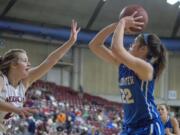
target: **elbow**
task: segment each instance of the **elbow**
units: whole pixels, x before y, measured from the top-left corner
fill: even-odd
[[[152,66],[150,65],[151,66],[147,69],[149,69],[147,73],[147,80],[152,80],[153,78],[153,74],[154,70]]]
[[[88,44],[88,45],[91,51],[95,52],[99,47],[99,44],[95,42],[93,42],[93,41]]]
[[[95,46],[91,41],[88,45],[91,50],[92,50],[96,47]]]
[[[141,75],[141,79],[147,81],[151,81],[153,78],[153,72],[149,71],[151,72],[143,73],[145,74]]]
[[[146,79],[147,80],[152,80],[153,79],[153,75],[154,74],[151,73],[147,74]]]
[[[94,42],[92,40],[88,45],[91,50],[93,50],[95,47],[96,46]]]
[[[139,75],[141,74],[138,75],[141,80],[147,81],[151,81],[153,79],[153,75],[149,73],[147,74],[145,74],[141,75],[143,74]]]

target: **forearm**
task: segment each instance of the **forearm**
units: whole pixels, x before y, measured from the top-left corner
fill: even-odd
[[[23,81],[24,86],[27,88],[35,81],[37,80],[47,73],[59,60],[63,57],[76,41],[77,40],[77,36],[80,30],[81,29],[77,27],[77,22],[73,20],[72,21],[71,27],[71,31],[70,35],[69,40],[62,45],[51,53],[50,53],[46,59],[39,65],[29,70],[29,74],[28,77],[26,77]]]
[[[105,39],[113,33],[117,25],[118,24],[115,23],[111,24],[102,29],[94,38],[90,43],[89,45],[92,46],[99,46],[103,44],[104,44]]]
[[[114,24],[109,25],[104,28],[94,37],[89,44],[89,48],[90,48],[92,52],[100,58],[112,64],[118,65],[116,64],[118,64],[115,57],[114,58],[114,54],[113,54],[111,49],[106,47],[105,45],[104,47],[104,43],[105,39],[113,33],[117,25],[117,23],[112,23]]]
[[[53,65],[57,63],[69,50],[72,46],[73,46],[74,42],[70,40],[69,40],[66,42],[61,46],[51,53],[49,55],[46,60],[49,64],[50,62],[52,66]]]
[[[123,44],[124,32],[125,27],[125,23],[122,19],[118,24],[114,33],[112,40],[112,51],[117,53],[118,51],[120,53],[125,49]]]
[[[0,101],[0,111],[7,112],[11,112],[18,113],[19,109],[12,105],[3,101]]]
[[[169,132],[169,133],[166,133],[166,135],[176,135],[176,134],[172,133]],[[177,134],[177,135],[179,135]]]

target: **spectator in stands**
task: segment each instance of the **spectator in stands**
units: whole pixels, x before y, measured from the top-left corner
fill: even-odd
[[[29,135],[34,135],[35,133],[36,128],[35,121],[34,117],[32,116],[31,116],[27,119],[28,125],[28,129]]]
[[[153,94],[154,89],[155,81],[160,76],[162,72],[165,67],[166,59],[166,51],[158,36],[154,34],[139,34],[135,39],[128,51],[124,48],[124,35],[126,30],[131,28],[140,29],[143,23],[137,21],[143,17],[141,16],[136,16],[137,12],[134,12],[131,16],[127,16],[120,19],[118,23],[114,23],[108,26],[101,30],[89,44],[90,49],[98,56],[104,60],[119,67],[119,83],[121,98],[123,103],[124,115],[124,121],[123,126],[124,128],[121,135],[133,134],[144,134],[163,135],[164,131],[163,126],[161,122],[160,117],[155,104]],[[113,48],[109,48],[104,45],[105,40],[114,32],[111,44]]]
[[[32,111],[26,108],[22,108],[24,100],[25,100],[25,94],[26,90],[30,87],[32,83],[39,79],[44,75],[62,58],[68,51],[73,45],[76,42],[78,33],[80,30],[80,28],[77,28],[77,23],[73,19],[71,29],[71,34],[69,40],[66,42],[61,46],[51,53],[49,55],[41,64],[33,68],[30,68],[30,63],[28,59],[28,57],[25,50],[21,49],[12,49],[6,52],[0,59],[0,71],[2,72],[0,78],[0,110],[9,112],[13,112],[24,115],[28,115]],[[5,113],[0,112],[0,123],[2,124],[4,119]],[[2,131],[0,128],[0,132]]]
[[[174,117],[170,117],[169,113],[170,111],[170,109],[168,105],[166,104],[159,104],[158,106],[158,110],[160,113],[161,118],[164,125],[166,135],[180,135],[180,133],[179,124],[176,118]]]
[[[67,116],[66,118],[66,113],[65,112],[61,112],[61,113],[57,115],[57,121],[64,124],[66,122]]]
[[[79,88],[79,93],[78,94],[80,99],[83,100],[84,91],[82,85],[80,85]]]

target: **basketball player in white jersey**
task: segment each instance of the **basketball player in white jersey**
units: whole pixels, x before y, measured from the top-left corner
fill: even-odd
[[[5,132],[3,129],[3,124],[4,120],[10,116],[12,114],[6,113],[8,112],[12,112],[23,115],[28,115],[33,110],[26,108],[22,108],[25,97],[25,93],[28,88],[30,87],[33,82],[39,79],[44,75],[62,58],[73,45],[76,41],[77,40],[77,36],[81,28],[77,28],[77,22],[73,20],[72,22],[71,29],[71,34],[69,40],[66,42],[61,46],[51,53],[49,55],[41,64],[33,68],[30,68],[30,64],[28,58],[28,57],[25,51],[21,49],[12,49],[6,52],[0,60],[0,71],[2,72],[0,76],[0,124],[1,122],[0,128],[0,132]]]

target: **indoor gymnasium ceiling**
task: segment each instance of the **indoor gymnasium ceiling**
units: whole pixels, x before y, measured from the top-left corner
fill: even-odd
[[[171,37],[180,38],[180,8],[178,8],[178,3],[174,5],[170,5],[166,3],[166,0],[0,0],[0,8],[1,20],[7,20],[12,22],[25,23],[40,26],[56,28],[64,28],[69,27],[72,19],[77,20],[82,29],[87,30],[97,31],[108,24],[118,20],[118,16],[120,11],[122,10],[124,6],[131,4],[139,4],[143,6],[147,11],[149,15],[149,23],[146,32],[152,32],[156,33],[162,37]]]

